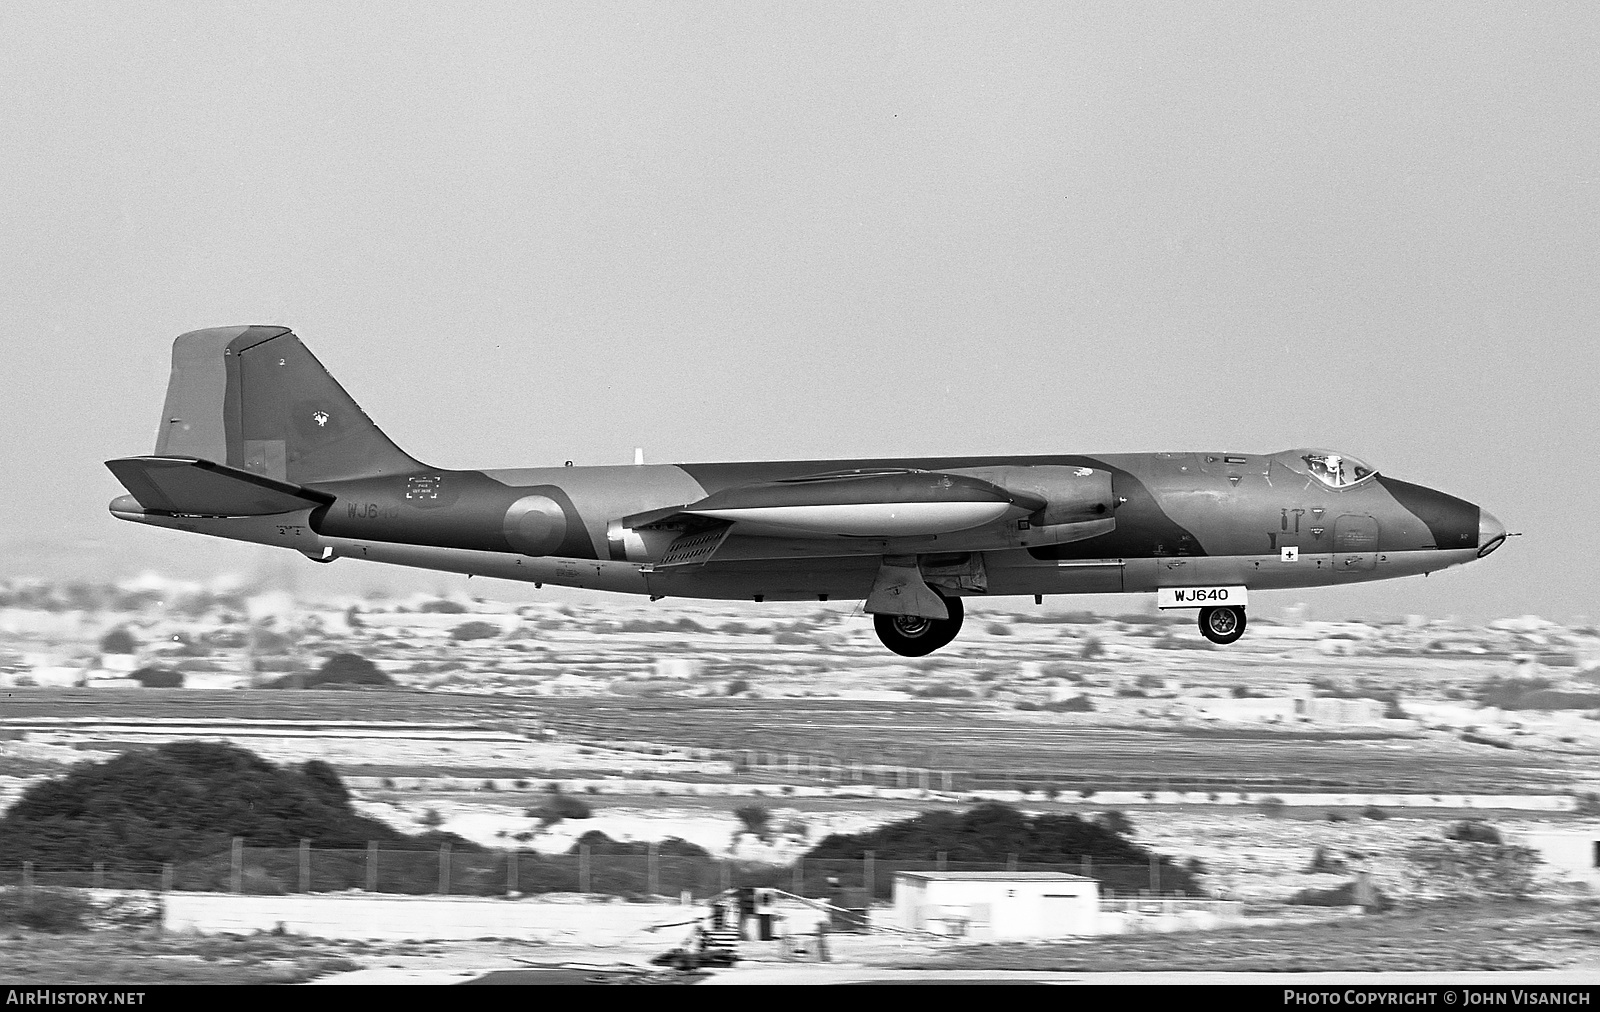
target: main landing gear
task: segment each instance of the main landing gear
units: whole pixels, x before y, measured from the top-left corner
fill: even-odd
[[[1242,607],[1227,606],[1223,607],[1208,607],[1200,609],[1198,620],[1200,630],[1207,639],[1221,645],[1231,644],[1240,638],[1246,627],[1245,611]]]
[[[873,615],[875,630],[882,643],[892,652],[909,657],[924,656],[950,643],[959,632],[963,621],[963,609],[960,598],[940,596],[950,615],[945,621],[917,616],[877,614]]]

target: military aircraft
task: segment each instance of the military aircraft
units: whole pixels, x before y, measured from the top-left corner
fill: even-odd
[[[1155,594],[1160,608],[1196,609],[1203,636],[1227,644],[1244,633],[1249,590],[1337,585],[1427,573],[1485,557],[1504,542],[1507,530],[1488,512],[1460,498],[1380,474],[1354,456],[1318,448],[1271,453],[1197,452],[541,467],[487,471],[442,469],[415,460],[390,441],[288,328],[246,325],[184,333],[174,342],[172,371],[154,454],[106,462],[128,492],[109,505],[119,519],[299,551],[318,563],[349,558],[561,586],[646,595],[763,601],[862,600],[885,647],[904,656],[923,656],[949,643],[960,630],[966,596],[1122,593]]]

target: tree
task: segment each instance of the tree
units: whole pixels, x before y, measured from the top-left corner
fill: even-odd
[[[391,679],[371,661],[358,654],[345,652],[330,655],[318,671],[306,680],[307,687],[328,684],[347,684],[389,686],[393,684]]]
[[[455,627],[450,634],[451,640],[462,641],[491,638],[500,635],[500,628],[493,623],[477,620],[467,622]]]
[[[1084,820],[1075,815],[1049,814],[1029,816],[1005,804],[981,804],[965,812],[931,811],[865,833],[828,836],[805,856],[809,858],[859,860],[868,850],[883,861],[936,861],[941,854],[950,862],[999,864],[1015,857],[1019,862],[1074,864],[1088,858],[1096,877],[1117,889],[1149,887],[1151,861],[1158,863],[1162,888],[1199,892],[1194,876],[1170,858],[1150,853],[1110,827],[1126,821],[1119,813],[1108,813],[1098,821]],[[888,888],[887,876],[880,886]]]
[[[11,862],[32,861],[41,869],[81,869],[93,861],[152,869],[163,863],[207,859],[227,852],[232,837],[244,837],[253,848],[295,848],[303,838],[320,848],[364,849],[371,840],[390,848],[415,849],[425,845],[353,810],[339,777],[326,764],[313,761],[299,768],[279,767],[235,746],[210,742],[177,742],[127,753],[105,762],[78,764],[63,776],[33,784],[0,819],[0,852]],[[474,845],[462,840],[458,846],[475,850]]]
[[[133,671],[128,677],[137,681],[145,688],[181,688],[183,684],[183,675],[178,671],[168,668],[156,666],[146,666]]]
[[[100,651],[105,654],[132,654],[137,652],[138,643],[129,630],[124,627],[118,627],[107,632],[100,641]]]
[[[744,831],[753,834],[759,839],[765,841],[769,838],[770,828],[770,811],[757,803],[736,808],[734,814],[744,826]]]

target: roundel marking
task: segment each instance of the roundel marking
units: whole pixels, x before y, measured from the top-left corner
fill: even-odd
[[[503,532],[507,541],[514,550],[529,556],[544,556],[555,552],[566,538],[567,530],[566,516],[561,506],[551,498],[541,495],[529,495],[517,500],[508,509],[503,520]]]

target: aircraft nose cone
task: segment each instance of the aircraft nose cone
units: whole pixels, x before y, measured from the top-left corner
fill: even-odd
[[[1502,543],[1506,536],[1506,529],[1502,523],[1488,511],[1480,509],[1479,534],[1478,544],[1480,558],[1490,553]]]

